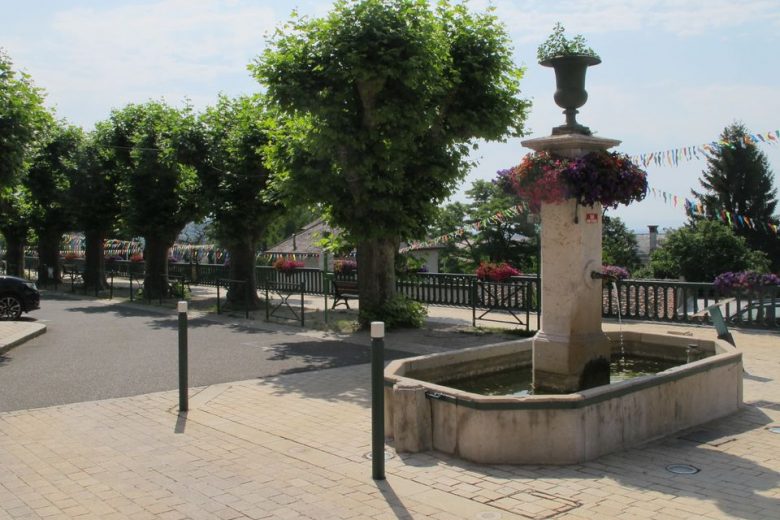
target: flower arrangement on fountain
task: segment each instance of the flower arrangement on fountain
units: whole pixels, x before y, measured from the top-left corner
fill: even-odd
[[[514,276],[518,276],[523,273],[506,262],[499,263],[485,262],[481,262],[476,271],[476,275],[479,280],[487,280],[497,282],[502,282]]]
[[[741,272],[726,272],[722,273],[715,278],[713,284],[721,293],[726,294],[740,291],[749,293],[756,293],[763,288],[773,286],[780,286],[780,277],[774,274],[766,274],[753,271],[743,271]]]
[[[629,204],[633,201],[641,201],[647,194],[647,173],[634,164],[626,155],[608,151],[594,151],[576,159],[569,159],[557,157],[547,152],[537,152],[526,155],[518,166],[498,172],[498,182],[506,189],[527,200],[532,211],[539,212],[542,203],[561,203],[567,199],[574,198],[580,205],[589,206],[599,202],[605,207],[616,207],[620,204]]]
[[[303,262],[285,258],[281,257],[274,262],[273,266],[276,270],[281,272],[285,274],[292,274],[295,270],[304,266]]]

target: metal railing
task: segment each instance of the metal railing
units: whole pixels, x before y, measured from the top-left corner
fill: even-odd
[[[780,286],[772,286],[753,291],[742,290],[723,295],[711,283],[693,283],[674,280],[622,280],[613,284],[603,283],[603,300],[602,313],[603,317],[663,322],[694,323],[711,323],[706,308],[712,305],[720,305],[723,316],[731,326],[780,329]],[[398,292],[423,303],[447,306],[540,313],[540,280],[533,276],[519,276],[502,283],[501,294],[488,284],[479,284],[474,274],[416,273],[398,277],[396,284]],[[322,295],[328,287],[332,296],[332,284],[325,284],[325,273],[319,269],[300,268],[289,274],[282,273],[270,266],[257,266],[256,271],[257,287],[261,288],[266,284],[293,284],[305,294]],[[229,266],[210,264],[170,263],[169,274],[181,284],[217,286],[220,279],[229,278]],[[108,261],[106,267],[115,277],[143,278],[144,262]],[[37,269],[37,258],[27,256],[24,267],[30,277]],[[356,279],[355,273],[345,275],[329,273],[337,279]],[[78,266],[83,260],[75,259],[67,262]]]

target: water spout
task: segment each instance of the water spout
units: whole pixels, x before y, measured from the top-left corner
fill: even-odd
[[[613,283],[619,280],[617,276],[612,275],[608,274],[598,271],[592,271],[591,274],[591,278],[594,279],[600,279],[609,281],[609,282]]]

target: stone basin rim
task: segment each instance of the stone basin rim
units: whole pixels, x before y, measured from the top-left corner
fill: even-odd
[[[516,346],[520,348],[519,352],[531,349],[533,338],[511,341],[464,349],[459,351],[424,355],[392,361],[385,370],[385,387],[392,387],[396,384],[425,387],[431,398],[455,403],[460,406],[484,410],[529,409],[539,409],[543,408],[564,409],[582,408],[599,402],[623,396],[646,388],[667,384],[692,375],[730,364],[741,363],[742,352],[727,342],[719,339],[714,340],[648,333],[624,332],[624,337],[629,341],[635,341],[641,344],[655,344],[683,348],[694,343],[699,347],[710,347],[714,354],[706,358],[670,368],[656,374],[646,375],[569,394],[550,394],[519,396],[501,396],[477,394],[399,374],[411,363],[441,358],[458,359],[509,347]],[[619,332],[607,332],[606,336],[612,340],[619,338]]]

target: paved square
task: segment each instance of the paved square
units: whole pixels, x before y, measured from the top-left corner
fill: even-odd
[[[388,446],[387,482],[371,480],[369,366],[359,365],[192,389],[190,413],[177,415],[178,392],[167,392],[0,414],[0,518],[159,519],[312,518],[396,519],[401,518],[464,519],[725,518],[780,519],[780,435],[769,432],[769,425],[780,426],[780,336],[771,333],[735,332],[736,344],[745,350],[745,408],[733,416],[588,463],[566,466],[490,466],[473,464],[437,453],[397,454]],[[628,329],[687,332],[711,338],[711,328],[625,324]],[[674,475],[664,468],[674,463],[689,464],[701,469],[696,475]]]

